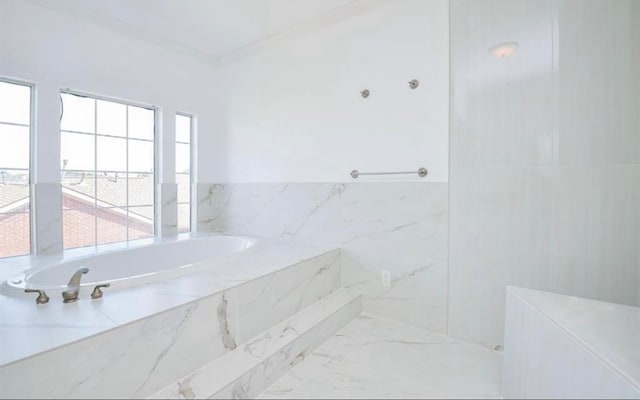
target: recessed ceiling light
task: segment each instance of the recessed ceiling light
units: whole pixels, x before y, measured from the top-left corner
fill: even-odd
[[[497,45],[493,47],[488,50],[491,54],[498,58],[504,58],[510,56],[514,53],[518,47],[518,42],[506,42]]]

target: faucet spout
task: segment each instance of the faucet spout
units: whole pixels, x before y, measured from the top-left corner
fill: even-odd
[[[64,300],[64,303],[69,303],[77,301],[79,293],[82,275],[88,273],[90,269],[84,267],[77,270],[72,276],[67,286],[65,291],[62,292],[62,296]]]

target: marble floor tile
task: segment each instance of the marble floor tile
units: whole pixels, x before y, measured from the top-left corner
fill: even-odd
[[[501,398],[502,353],[453,340],[441,335],[407,325],[366,314],[362,314],[317,349],[259,396],[263,399],[280,398]]]

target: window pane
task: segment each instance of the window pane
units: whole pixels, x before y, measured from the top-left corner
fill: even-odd
[[[127,186],[126,173],[120,172],[102,172],[98,171],[96,176],[97,186],[97,191],[98,207],[108,207],[119,206],[126,207],[127,203]]]
[[[128,122],[129,124],[129,137],[133,138],[137,138],[150,140],[154,140],[154,111],[152,110],[133,106],[129,106]]]
[[[125,139],[105,137],[97,136],[97,169],[101,171],[126,171],[127,167],[126,162],[126,146],[127,140]]]
[[[21,171],[9,170],[0,170],[0,213],[29,212],[29,196],[30,192],[29,185],[29,174],[28,170]],[[4,231],[0,231],[0,234],[4,234]]]
[[[190,145],[186,144],[182,144],[176,143],[176,173],[190,173]]]
[[[95,104],[93,99],[62,93],[63,111],[61,125],[61,130],[95,133]]]
[[[154,207],[129,207],[129,240],[130,240],[148,237],[152,237],[154,232],[153,219],[154,221]]]
[[[97,100],[97,133],[100,134],[126,137],[127,120],[126,111],[126,105],[108,101],[103,101]]]
[[[0,82],[0,258],[30,254],[30,188],[29,184],[30,162],[30,128],[31,90],[29,86],[5,82]],[[26,126],[11,125],[20,124]]]
[[[127,221],[126,208],[98,208],[97,219],[97,243],[102,244],[126,241],[127,239]]]
[[[129,171],[136,172],[152,172],[154,169],[154,146],[153,142],[134,140],[129,140]]]
[[[71,248],[89,246],[95,245],[95,209],[91,208],[92,209],[74,210],[63,210],[63,238],[64,248]]]
[[[191,117],[180,115],[176,115],[176,142],[182,142],[191,143]]]
[[[62,174],[63,196],[63,208],[78,209],[95,208],[95,177],[93,172],[87,172],[67,171]]]
[[[29,128],[20,126],[8,125],[0,123],[0,168],[12,168],[29,169]]]
[[[152,174],[129,174],[128,188],[129,192],[128,204],[131,206],[153,206],[154,202],[154,178]]]
[[[71,133],[67,132],[61,132],[61,166],[62,170],[94,170],[95,166],[94,161],[94,144],[95,137],[92,135]]]
[[[5,122],[29,125],[30,123],[30,87],[22,85],[0,82],[0,122]]]
[[[178,209],[177,222],[178,232],[182,233],[183,232],[190,232],[190,204],[178,204]]]
[[[177,174],[176,175],[176,183],[180,185],[181,184],[185,184],[185,185],[190,183],[190,174],[186,173],[187,174],[179,173]]]
[[[154,174],[154,141],[155,111],[106,100],[95,100],[63,94],[66,107],[71,109],[70,113],[65,113],[65,128],[89,132],[85,134],[62,132],[62,167],[63,199],[65,248],[109,243],[153,236],[154,230],[155,179]],[[95,123],[95,128],[89,129],[89,125]],[[94,218],[90,222],[86,214]],[[85,119],[78,122],[74,118]]]
[[[28,254],[30,251],[30,223],[29,212],[19,213],[0,214],[0,239],[0,257],[8,257]]]

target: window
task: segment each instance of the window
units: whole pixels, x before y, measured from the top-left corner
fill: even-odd
[[[63,241],[65,249],[152,237],[154,232],[155,177],[154,172],[155,110],[148,108],[66,92],[61,94],[62,107],[61,130],[61,172],[63,199]]]
[[[30,237],[30,159],[31,115],[31,86],[7,81],[0,81],[0,257],[18,256],[30,253],[31,244]]]
[[[191,231],[191,157],[191,143],[193,128],[192,117],[186,115],[178,114],[176,117],[176,173],[178,212],[177,226],[180,233]]]

